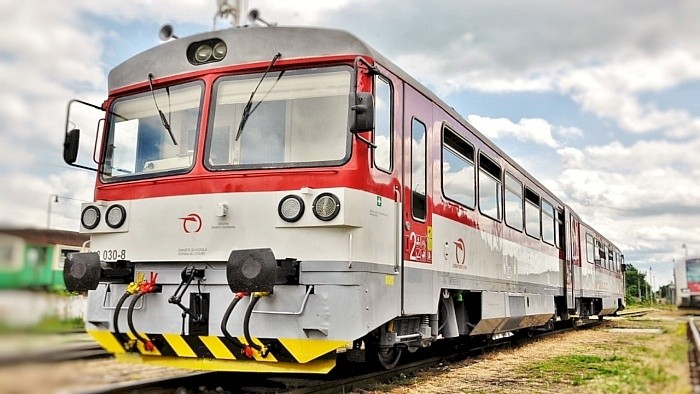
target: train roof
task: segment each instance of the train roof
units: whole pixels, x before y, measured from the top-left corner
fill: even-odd
[[[90,239],[89,235],[71,231],[64,230],[44,229],[0,228],[0,234],[13,236],[21,238],[28,242],[41,245],[56,245],[81,246]]]

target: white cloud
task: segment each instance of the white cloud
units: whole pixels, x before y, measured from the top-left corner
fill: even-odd
[[[523,118],[518,121],[518,123],[514,123],[508,119],[504,118],[494,119],[477,115],[469,115],[466,119],[485,135],[491,139],[503,138],[506,136],[510,136],[514,137],[520,141],[526,142],[530,141],[553,148],[557,147],[559,143],[555,141],[552,135],[552,131],[553,127],[544,119],[531,119]]]

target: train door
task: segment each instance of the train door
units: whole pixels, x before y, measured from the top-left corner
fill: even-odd
[[[402,310],[404,314],[422,314],[437,308],[437,303],[433,304],[434,291],[432,269],[432,197],[432,174],[430,162],[430,134],[432,126],[432,102],[408,85],[404,85],[404,105],[402,147],[403,156],[402,189],[403,206],[402,213],[402,260],[401,264],[402,288]]]
[[[566,265],[566,279],[567,304],[570,309],[575,307],[576,293],[576,287],[581,287],[580,280],[581,270],[580,243],[580,224],[577,217],[567,211],[566,215],[569,220],[567,220]]]

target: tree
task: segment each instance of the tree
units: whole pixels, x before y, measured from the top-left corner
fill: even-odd
[[[646,279],[646,272],[641,272],[631,264],[627,264],[625,274],[626,302],[634,304],[643,300],[650,300],[650,295],[649,290],[650,286]]]

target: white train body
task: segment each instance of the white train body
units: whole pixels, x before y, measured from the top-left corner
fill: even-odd
[[[549,328],[554,321],[608,315],[623,307],[622,256],[614,245],[581,221],[575,213],[435,95],[375,51],[344,31],[272,27],[222,30],[168,42],[129,59],[110,73],[110,95],[102,108],[108,112],[96,155],[100,158],[94,202],[84,205],[81,231],[91,235],[91,252],[73,255],[64,270],[69,288],[89,291],[87,330],[107,349],[126,359],[197,369],[325,373],[333,368],[338,351],[359,359],[372,350],[390,367],[402,349],[416,350],[440,339],[467,336],[495,338],[520,330]],[[67,158],[77,139],[67,131]]]

